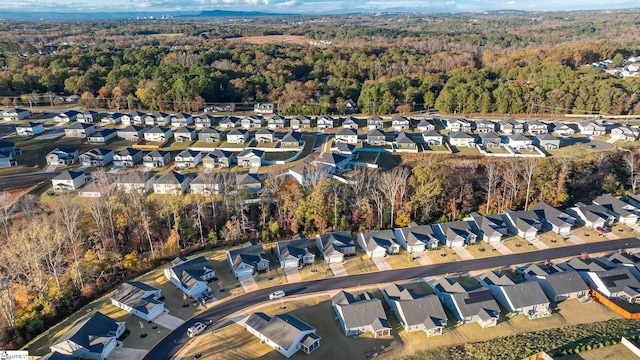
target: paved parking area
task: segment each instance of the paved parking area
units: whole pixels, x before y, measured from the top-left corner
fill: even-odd
[[[330,265],[329,263],[332,273],[333,271],[334,276],[337,277],[347,276],[348,274],[345,269],[343,263],[331,263]]]
[[[254,277],[250,275],[248,276],[242,276],[238,278],[245,292],[249,292],[254,291],[259,289]]]
[[[387,262],[385,258],[375,257],[377,258],[372,258],[372,260],[380,272],[381,271],[391,270],[392,268]]]
[[[299,272],[297,268],[285,268],[284,271],[286,277],[288,282],[299,282],[301,281],[301,277]]]

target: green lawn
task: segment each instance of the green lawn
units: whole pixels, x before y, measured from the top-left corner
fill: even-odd
[[[509,154],[509,152],[505,147],[499,146],[501,147],[493,147],[487,148],[484,150],[488,153],[499,154]]]
[[[195,143],[195,141],[183,141],[179,142],[174,140],[176,139],[171,139],[171,140],[165,143],[161,148],[162,150],[169,151],[179,151],[184,150],[191,146],[191,145]]]
[[[616,344],[616,345],[595,349],[577,354],[558,357],[554,357],[555,360],[637,360],[639,356],[637,356],[625,346],[621,344]]]
[[[201,141],[197,141],[191,145],[191,147],[196,148],[216,148],[220,146],[221,144],[221,142],[211,142]]]
[[[262,148],[275,148],[279,143],[276,141],[272,141],[274,142],[259,143],[255,146]]]
[[[284,161],[294,156],[298,153],[295,151],[287,151],[285,152],[266,152],[265,155],[265,160],[272,161]]]
[[[452,153],[455,154],[465,156],[480,156],[481,154],[477,148],[475,147],[456,147],[452,146]]]
[[[226,141],[225,141],[220,144],[220,148],[236,148],[241,149],[246,147],[249,143],[249,141],[246,141],[248,142],[242,144],[234,143],[230,143]]]
[[[446,146],[442,145],[429,145],[423,144],[423,147],[425,151],[433,151],[444,152],[448,152],[449,150]]]
[[[358,155],[357,161],[366,163],[375,164],[375,160],[379,157],[378,156],[379,153],[375,152],[366,152],[362,151],[357,153]]]
[[[219,280],[209,284],[212,289],[212,293],[216,298],[220,299],[231,296],[240,295],[244,293],[244,291],[239,281],[236,279],[231,271],[227,262],[226,250],[217,250],[205,255],[210,262],[216,272],[216,276]],[[221,293],[220,289],[226,290]]]

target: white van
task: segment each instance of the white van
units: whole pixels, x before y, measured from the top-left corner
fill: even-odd
[[[269,299],[271,300],[281,298],[285,296],[285,292],[282,290],[277,290],[269,295]]]
[[[189,327],[187,331],[187,335],[190,337],[194,337],[198,335],[204,331],[206,327],[206,325],[200,322],[196,322],[192,327]]]

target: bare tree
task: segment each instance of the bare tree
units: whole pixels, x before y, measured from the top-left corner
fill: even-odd
[[[495,189],[500,177],[499,166],[498,162],[492,157],[487,157],[485,164],[485,170],[487,181],[487,201],[486,212],[488,213],[490,212],[491,200],[492,191]]]
[[[640,158],[637,148],[629,149],[625,149],[621,148],[624,152],[622,156],[626,167],[627,172],[629,175],[629,180],[631,187],[632,192],[636,194],[636,189],[640,181],[640,173],[638,170],[638,162]]]
[[[527,185],[526,190],[525,205],[525,209],[527,211],[530,197],[531,186],[537,162],[537,159],[533,158],[527,158],[522,162],[523,170],[523,176],[525,180]]]
[[[403,182],[406,183],[406,176],[404,179],[401,175],[403,168],[396,167],[393,170],[384,172],[380,174],[379,185],[378,183],[379,188],[389,203],[391,207],[391,212],[390,227],[393,227],[394,222],[395,206],[398,195]]]
[[[11,218],[17,207],[17,202],[14,201],[12,195],[4,190],[0,195],[0,206],[2,210],[2,216],[1,220],[5,233],[6,239],[9,239],[10,235],[9,227],[10,229]]]
[[[80,269],[79,254],[78,254],[81,243],[80,238],[80,233],[78,228],[81,212],[81,207],[75,202],[70,194],[64,194],[59,197],[58,206],[54,209],[58,219],[63,226],[74,257],[74,265],[75,269],[74,282],[81,287],[85,286]]]

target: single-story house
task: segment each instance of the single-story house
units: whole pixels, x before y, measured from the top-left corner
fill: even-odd
[[[394,229],[395,236],[394,237],[396,242],[404,248],[410,253],[422,252],[433,249],[438,249],[439,241],[434,233],[431,225],[419,225],[415,226],[412,226]]]
[[[573,207],[565,209],[566,213],[576,219],[577,222],[593,229],[604,228],[610,225],[615,221],[615,217],[609,213],[609,212],[604,206],[595,204],[589,205],[579,202]]]
[[[406,332],[424,331],[427,336],[441,335],[444,327],[447,325],[447,316],[437,295],[420,294],[416,293],[397,284],[393,284],[382,290],[384,298]]]
[[[325,261],[327,264],[336,263],[340,263],[344,262],[344,257],[355,255],[355,245],[351,233],[348,231],[341,231],[339,232],[334,231],[316,235],[316,245]]]
[[[164,303],[158,300],[161,296],[161,290],[139,281],[134,281],[121,284],[110,298],[112,305],[122,309],[133,315],[137,316],[146,321],[150,321],[164,312]]]
[[[58,353],[69,358],[90,359],[97,359],[102,360],[107,358],[111,352],[117,345],[117,340],[122,334],[126,330],[124,322],[118,322],[99,312],[95,312],[85,316],[75,322],[71,328],[64,333],[50,349],[52,353]]]
[[[477,236],[473,231],[471,222],[467,221],[457,221],[453,222],[449,222],[432,225],[435,236],[444,244],[450,248],[463,246],[466,244],[472,244],[476,242]]]
[[[542,228],[542,223],[536,213],[532,210],[514,211],[506,209],[502,215],[503,218],[510,232],[515,234],[527,240],[533,239],[537,237],[538,231]]]
[[[303,235],[296,235],[292,240],[276,242],[276,254],[282,268],[300,268],[306,265],[314,264],[315,260],[315,254],[312,247],[312,243]]]
[[[269,267],[269,260],[264,250],[261,245],[257,244],[243,247],[237,249],[227,251],[227,261],[236,278],[247,276],[252,276],[257,272],[266,271]]]
[[[611,215],[619,222],[623,224],[632,225],[637,223],[639,210],[635,207],[627,203],[612,196],[607,194],[608,195],[603,195],[593,200],[594,204],[603,206],[607,211]]]
[[[508,226],[504,220],[500,215],[481,215],[475,212],[470,215],[473,220],[472,227],[475,231],[474,232],[483,240],[488,243],[492,243],[501,242],[503,236],[507,234],[508,230]]]
[[[631,272],[627,267],[619,267],[604,271],[586,272],[586,280],[589,287],[597,291],[609,299],[622,299],[632,304],[640,303],[640,282]],[[580,274],[584,277],[585,274]]]
[[[540,285],[534,280],[516,283],[506,276],[498,274],[492,271],[488,271],[478,277],[481,284],[485,287],[489,288],[495,299],[513,315],[523,314],[531,319],[551,315],[549,308],[550,302]]]
[[[442,304],[446,306],[462,324],[476,322],[483,328],[494,326],[496,325],[501,311],[499,306],[493,297],[489,289],[483,288],[468,290],[457,282],[453,282],[446,278],[438,278],[432,285],[435,293],[439,298]]]
[[[365,253],[371,258],[385,257],[385,256],[399,253],[400,246],[396,243],[393,230],[389,229],[385,230],[381,230],[363,233],[358,233],[357,238],[358,244]]]
[[[172,267],[165,269],[164,272],[165,277],[179,289],[184,292],[187,296],[192,297],[196,296],[207,290],[207,281],[211,279],[215,278],[215,271],[207,259],[203,256],[199,256],[194,258],[188,259],[184,257],[178,257],[172,261]]]
[[[589,289],[577,272],[573,270],[565,271],[554,265],[544,268],[534,264],[524,269],[523,273],[526,279],[537,281],[549,299],[554,302],[557,302],[572,298],[577,299],[588,299]]]
[[[287,358],[290,357],[300,350],[307,354],[309,354],[320,346],[320,338],[316,333],[315,329],[292,315],[288,314],[282,314],[271,317],[260,311],[249,316],[245,323],[247,331],[260,339],[261,343],[263,342],[270,346]]]
[[[560,235],[570,235],[572,226],[575,224],[576,219],[573,217],[551,206],[544,202],[539,202],[531,208],[537,215],[543,226]]]
[[[381,301],[368,292],[362,293],[357,297],[342,290],[332,298],[332,304],[337,316],[346,336],[357,335],[364,333],[372,333],[375,338],[391,335],[391,326],[388,320]]]

